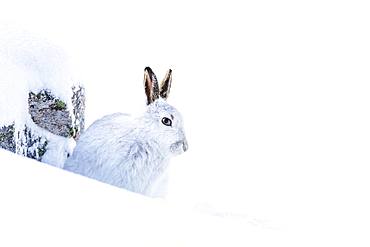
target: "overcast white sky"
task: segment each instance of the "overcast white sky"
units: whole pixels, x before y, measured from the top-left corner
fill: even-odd
[[[365,1],[130,1],[6,1],[1,4],[0,21],[27,29],[65,48],[70,54],[87,89],[87,120],[89,124],[99,117],[112,112],[134,112],[144,108],[145,100],[142,84],[144,66],[151,66],[160,78],[169,67],[173,69],[173,84],[169,101],[183,113],[189,144],[189,152],[173,160],[170,200],[186,204],[209,204],[213,207],[243,213],[274,222],[304,236],[308,231],[313,239],[325,238],[327,246],[337,242],[360,247],[364,242],[364,232],[370,221],[369,181],[369,122],[370,10]]]

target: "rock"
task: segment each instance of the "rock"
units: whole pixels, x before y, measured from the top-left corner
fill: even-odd
[[[43,90],[37,94],[30,92],[28,101],[29,107],[29,113],[34,123],[40,127],[47,130],[53,134],[65,137],[72,137],[75,139],[79,138],[80,133],[84,128],[84,111],[85,109],[84,88],[80,86],[72,88],[73,93],[72,100],[73,110],[69,111],[65,102],[57,98],[48,90]]]
[[[69,113],[64,102],[54,97],[49,91],[44,90],[36,94],[30,91],[28,100],[29,106],[29,112],[34,123],[40,127],[45,129],[51,132],[51,133],[65,137],[69,137],[71,134],[72,125],[72,121]]]
[[[47,40],[22,30],[4,29],[0,28],[0,90],[1,94],[0,101],[0,147],[19,154],[56,166],[62,166],[69,153],[71,153],[74,145],[84,128],[84,119],[85,101],[84,88],[79,83],[78,71],[75,71],[72,61],[64,49],[51,43]]]
[[[74,121],[73,119],[73,124],[75,132],[73,136],[76,140],[77,140],[84,129],[85,127],[85,114],[84,116],[85,110],[85,91],[84,87],[80,86],[73,86],[72,88],[73,94],[72,99],[73,111]]]
[[[12,125],[0,127],[0,147],[4,149],[8,150],[12,152],[15,152],[16,148],[15,146],[14,135],[14,124],[12,124]]]
[[[49,144],[53,143],[53,149],[57,149],[63,151],[62,149],[54,146],[60,145],[64,147],[67,140],[72,138],[77,140],[84,128],[85,95],[83,86],[73,86],[71,90],[73,92],[71,101],[73,108],[69,110],[66,103],[54,96],[50,90],[43,90],[37,93],[30,92],[28,100],[28,112],[34,124],[41,129],[34,128],[31,123],[16,128],[17,122],[7,126],[0,126],[0,147],[10,151],[39,161],[43,161],[43,157],[49,149]],[[60,166],[64,163],[53,159],[48,155],[48,163]],[[55,150],[50,151],[55,153]],[[68,156],[68,152],[65,154]]]

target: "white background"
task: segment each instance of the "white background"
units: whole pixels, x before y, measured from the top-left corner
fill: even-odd
[[[223,215],[247,219],[254,218],[266,227],[272,225],[298,239],[301,246],[369,246],[370,194],[369,152],[370,124],[369,113],[370,9],[364,1],[228,1],[5,1],[1,2],[0,21],[24,28],[40,35],[63,47],[70,53],[79,75],[87,89],[87,124],[102,116],[116,111],[133,112],[140,110],[146,105],[142,83],[144,66],[151,66],[160,79],[168,68],[173,68],[173,84],[169,101],[183,113],[190,151],[173,160],[170,192],[168,200],[185,207],[203,209]]]

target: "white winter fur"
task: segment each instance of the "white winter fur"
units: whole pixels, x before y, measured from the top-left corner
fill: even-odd
[[[187,145],[183,127],[182,118],[179,112],[162,99],[158,99],[149,105],[146,112],[142,115],[138,117],[133,117],[129,115],[118,113],[112,115],[106,116],[92,124],[80,138],[72,155],[67,161],[65,165],[65,169],[135,192],[154,197],[159,196],[164,196],[166,192],[167,182],[167,168],[171,157],[181,153],[187,149]],[[172,126],[166,126],[161,121],[163,117],[172,118]]]

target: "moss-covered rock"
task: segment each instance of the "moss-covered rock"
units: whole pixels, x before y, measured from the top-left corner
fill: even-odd
[[[55,103],[52,106],[53,109],[61,111],[64,110],[66,110],[66,105],[63,101],[59,99],[55,99]]]

